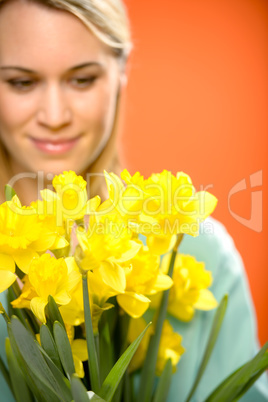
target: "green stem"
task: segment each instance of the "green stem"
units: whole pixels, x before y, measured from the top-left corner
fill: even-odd
[[[100,386],[100,380],[98,360],[97,354],[96,352],[94,336],[92,322],[90,308],[88,288],[87,279],[87,274],[82,275],[83,289],[83,296],[84,308],[85,322],[86,336],[88,352],[89,371],[90,379],[92,390],[96,393],[98,393]]]
[[[94,340],[96,352],[98,361],[98,365],[100,365],[100,353],[99,338],[99,332],[98,332],[94,334]]]
[[[127,348],[128,344],[128,339],[127,337],[130,320],[130,316],[129,315],[124,313],[124,314],[119,317],[120,338],[119,336],[121,346],[120,349],[120,356],[124,353]],[[125,387],[127,379],[128,374],[127,369],[115,393],[113,398],[113,402],[119,402],[122,400],[122,396],[123,390],[125,393]],[[124,402],[126,402],[130,399],[126,399],[126,395],[124,398]]]
[[[159,309],[157,313],[158,315],[156,324],[155,333],[151,337],[144,365],[142,370],[141,377],[138,399],[139,402],[149,402],[152,396],[157,358],[163,324],[166,317],[167,308],[168,304],[169,290],[164,291]],[[168,274],[171,278],[173,274],[174,265],[177,253],[178,248],[183,238],[183,234],[179,234],[177,237],[177,241],[173,249],[170,261]]]
[[[0,313],[3,317],[5,320],[7,325],[10,321],[10,319],[5,310],[1,302],[0,305]]]
[[[127,369],[124,376],[124,402],[132,402],[131,386],[130,379],[130,375]]]

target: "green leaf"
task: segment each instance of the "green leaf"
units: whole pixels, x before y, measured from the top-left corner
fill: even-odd
[[[54,322],[57,321],[65,328],[65,325],[61,315],[58,307],[53,297],[49,295],[48,299],[48,303],[46,307],[46,312],[48,320],[48,326],[50,326],[52,330],[53,328]]]
[[[186,402],[189,402],[193,395],[200,381],[208,363],[212,352],[214,348],[225,314],[228,302],[228,295],[224,295],[216,311],[211,330],[205,351],[194,383],[187,399]]]
[[[61,397],[65,400],[70,401],[72,398],[70,382],[56,366],[44,350],[40,347],[40,350],[44,357],[48,366],[49,367],[59,386],[60,390]]]
[[[87,402],[90,400],[86,389],[81,381],[77,375],[78,374],[74,374],[71,378],[71,386],[72,394],[74,401],[75,402]],[[101,401],[101,399],[96,399],[97,402],[97,400]],[[95,402],[95,399],[91,399],[92,401],[94,400]]]
[[[128,340],[126,335],[128,334],[129,325],[130,321],[130,316],[126,313],[119,316],[119,321],[117,325],[119,330],[119,334],[118,335],[116,334],[118,340],[120,345],[120,349],[119,356],[120,356],[124,353],[127,348],[128,344]],[[120,402],[123,398],[124,402],[129,402],[130,393],[129,390],[129,380],[127,371],[126,371],[120,383],[117,388],[115,393],[113,397],[113,402]],[[122,399],[122,394],[124,391],[124,396]]]
[[[23,358],[21,354],[17,344],[11,328],[11,324],[8,324],[8,332],[10,340],[11,347],[14,354],[16,358],[27,383],[30,389],[34,394],[38,402],[47,402],[48,399],[51,402],[62,402],[57,396],[55,392],[34,373],[31,367],[29,367]]]
[[[248,390],[259,377],[268,367],[268,341],[258,353],[255,357],[242,366],[225,379],[212,393],[206,400],[206,402],[228,402],[232,401],[237,400]]]
[[[169,389],[171,383],[172,375],[172,363],[170,358],[166,363],[165,367],[162,373],[158,383],[157,386],[153,400],[153,402],[162,402],[166,401],[168,395]]]
[[[142,339],[144,335],[151,323],[149,323],[139,336],[135,340],[126,350],[123,354],[118,360],[106,378],[98,394],[107,402],[110,402],[128,366]]]
[[[17,402],[33,402],[34,400],[33,396],[30,391],[25,380],[17,360],[15,357],[11,347],[9,337],[6,340],[6,353],[12,385],[11,389],[14,394],[15,398]]]
[[[16,193],[14,189],[9,185],[7,185],[9,184],[5,185],[5,197],[6,201],[11,201],[13,197],[14,195],[15,197]]]
[[[27,365],[23,359],[16,344],[15,339],[11,330],[11,325],[9,324],[7,330],[8,328],[8,331],[11,347],[15,357],[17,359],[19,366],[21,369],[22,373],[26,375],[26,380],[30,388],[38,400],[43,401],[41,392],[39,390],[36,383],[34,382],[32,378],[31,371],[29,370],[28,369]]]
[[[2,372],[3,378],[4,376],[6,382],[10,389],[11,391],[12,389],[12,387],[10,375],[7,369],[5,364],[2,359],[0,355],[0,372]]]
[[[47,388],[51,391],[50,393],[56,397],[55,401],[61,400],[60,396],[61,392],[60,388],[56,380],[51,371],[47,365],[45,360],[40,351],[37,342],[31,334],[17,318],[18,317],[12,317],[11,322],[11,332],[12,332],[20,354],[22,358],[25,362],[29,370],[30,369],[34,378],[38,378],[41,383],[43,384],[43,388]]]
[[[238,395],[237,398],[237,400],[241,398],[251,387],[260,376],[266,371],[268,367],[268,363],[267,363],[264,368],[260,370],[254,375],[251,378],[246,384]]]
[[[51,359],[58,369],[62,371],[62,367],[56,345],[52,335],[48,327],[44,324],[43,324],[40,329],[40,339],[42,347]]]
[[[65,329],[60,323],[56,321],[54,324],[53,329],[54,337],[60,358],[63,367],[69,379],[70,379],[73,374],[75,373],[75,369],[72,352],[70,343]]]

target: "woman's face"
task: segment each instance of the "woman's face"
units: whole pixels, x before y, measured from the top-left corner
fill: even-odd
[[[35,3],[12,1],[2,7],[0,13],[0,136],[10,156],[13,173],[32,172],[42,171],[46,176],[50,173],[57,174],[69,168],[81,174],[93,162],[106,144],[112,129],[121,74],[118,61],[107,47],[103,44],[74,16],[68,12],[51,9]]]

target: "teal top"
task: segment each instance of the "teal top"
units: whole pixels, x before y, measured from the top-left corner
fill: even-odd
[[[225,293],[229,293],[229,303],[219,337],[206,370],[191,402],[202,402],[222,380],[229,374],[256,354],[258,350],[255,315],[248,284],[241,258],[235,247],[232,239],[221,224],[210,218],[201,225],[200,234],[196,239],[185,235],[180,247],[180,252],[196,256],[197,260],[206,262],[206,269],[211,271],[214,279],[211,290],[219,302]],[[174,329],[182,335],[183,339],[182,343],[186,351],[182,356],[172,380],[168,402],[184,402],[191,388],[201,361],[212,323],[214,311],[205,312],[197,311],[193,320],[188,323],[179,322],[175,318],[169,317]],[[265,372],[240,401],[247,402],[261,402],[268,401],[268,382]],[[14,400],[0,373],[0,402],[10,402]],[[0,316],[0,354],[4,357],[4,339],[6,335],[6,324]],[[0,294],[0,301],[6,305],[4,294]]]

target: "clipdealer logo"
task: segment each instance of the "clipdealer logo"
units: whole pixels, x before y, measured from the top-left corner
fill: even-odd
[[[262,232],[263,224],[263,192],[261,187],[263,183],[263,174],[262,170],[252,173],[249,177],[249,181],[244,178],[234,185],[229,192],[228,197],[228,209],[233,218],[244,226],[258,233]],[[246,190],[250,187],[251,190],[250,195],[251,199],[251,203],[250,218],[248,219],[245,218],[232,211],[230,204],[230,201],[233,196],[238,193]]]

